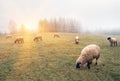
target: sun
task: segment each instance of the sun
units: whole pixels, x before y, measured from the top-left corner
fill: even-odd
[[[37,30],[37,28],[36,24],[30,23],[26,23],[25,26],[26,30],[35,31]]]
[[[30,30],[34,29],[31,27],[33,26],[29,24],[25,24],[26,29]]]
[[[35,20],[25,20],[21,21],[18,21],[17,25],[18,23],[17,27],[20,32],[22,27],[23,26],[24,31],[29,32],[37,32],[38,30],[38,22]]]

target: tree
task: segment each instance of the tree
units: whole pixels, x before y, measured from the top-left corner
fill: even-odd
[[[11,34],[13,34],[17,33],[17,30],[15,21],[11,20],[9,22],[9,29]]]
[[[23,35],[26,31],[24,24],[21,24],[21,25],[20,31]]]
[[[39,22],[38,28],[39,32],[65,32],[76,33],[80,32],[80,28],[78,23],[75,19],[71,19],[59,18],[60,19],[53,18],[55,19],[45,20],[47,19],[41,20]]]
[[[48,26],[49,28],[49,24],[48,20],[44,19],[45,20],[40,20],[38,24],[38,31],[41,32],[48,32],[49,30]]]

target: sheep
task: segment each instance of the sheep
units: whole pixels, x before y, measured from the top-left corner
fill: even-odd
[[[33,41],[39,42],[37,41],[41,40],[42,42],[42,36],[38,36],[34,37]]]
[[[8,35],[7,34],[6,39],[12,38],[12,35]]]
[[[79,44],[79,37],[77,35],[75,38],[75,43],[78,44]]]
[[[54,38],[57,38],[55,37],[60,38],[59,34],[54,34]]]
[[[92,64],[92,60],[96,59],[96,61],[95,65],[97,65],[97,60],[99,59],[100,55],[100,47],[98,45],[94,44],[91,44],[82,49],[81,53],[79,57],[76,61],[76,68],[80,68],[83,64],[87,63],[88,70],[89,68],[90,70],[90,65]]]
[[[117,39],[112,37],[107,37],[107,41],[108,39],[110,43],[110,46],[117,46]]]
[[[17,37],[14,42],[14,43],[18,43],[19,44],[24,43],[24,38],[22,37]]]

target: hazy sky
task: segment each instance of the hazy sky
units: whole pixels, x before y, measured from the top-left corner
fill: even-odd
[[[8,31],[8,28],[9,20],[14,20],[17,24],[18,26],[23,23],[24,24],[28,25],[32,27],[37,27],[38,23],[38,20],[41,18],[53,18],[57,17],[57,18],[61,17],[70,18],[74,18],[79,21],[83,29],[93,31],[97,29],[100,30],[100,29],[104,30],[108,29],[110,30],[114,28],[120,28],[120,0],[0,0],[0,31]]]

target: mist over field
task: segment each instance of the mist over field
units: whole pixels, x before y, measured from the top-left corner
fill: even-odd
[[[79,32],[88,33],[92,33],[111,34],[120,34],[118,31],[119,29],[120,31],[120,22],[119,24],[120,18],[120,1],[118,0],[58,0],[60,1],[56,0],[0,0],[0,32],[3,33],[10,33],[9,24],[12,19],[16,24],[17,29],[19,30],[21,26],[21,24],[24,24],[26,27],[27,28],[31,30],[37,30],[38,28],[38,24],[40,20],[44,20],[45,19],[49,21],[52,19],[56,19],[63,18],[68,20],[71,19],[75,20],[79,24],[75,25],[75,26]],[[69,26],[66,27],[69,28]]]

